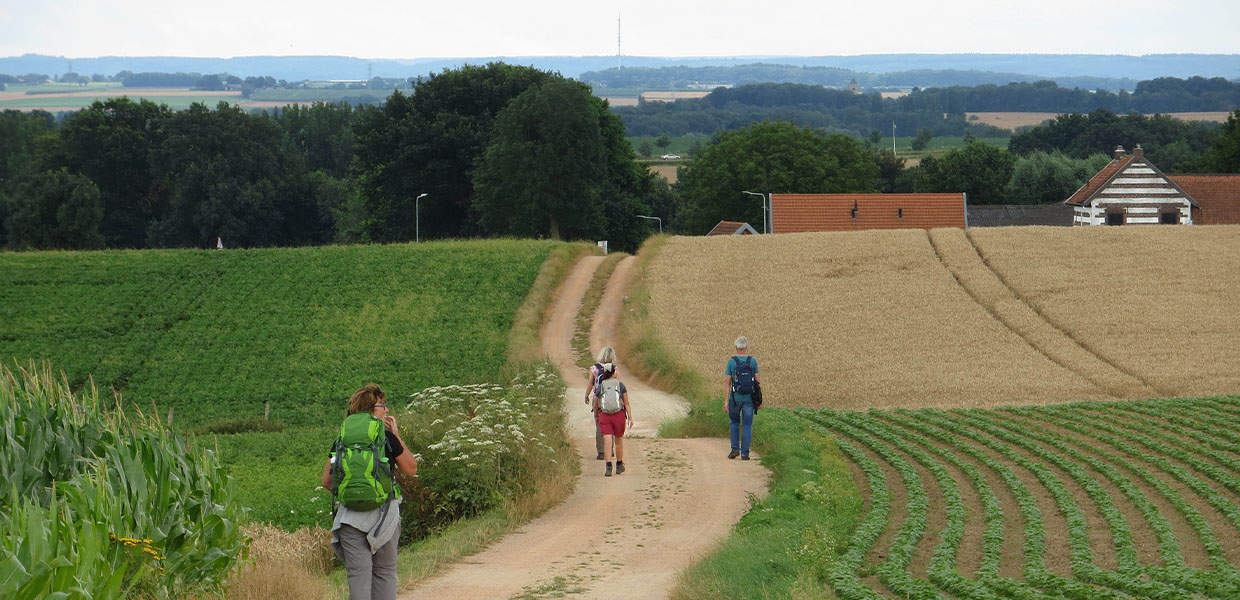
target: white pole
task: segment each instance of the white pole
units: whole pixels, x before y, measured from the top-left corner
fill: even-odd
[[[415,198],[415,242],[420,242],[420,200],[430,194],[427,193],[423,193]]]
[[[896,153],[896,125],[894,120],[892,124],[893,140],[893,157]]]

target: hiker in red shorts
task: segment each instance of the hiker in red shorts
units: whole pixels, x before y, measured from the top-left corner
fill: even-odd
[[[597,385],[598,391],[594,398],[594,406],[598,427],[604,437],[605,476],[612,476],[612,453],[614,445],[616,462],[615,474],[622,474],[625,470],[623,459],[623,436],[626,429],[632,426],[631,410],[626,387],[616,375],[614,363],[601,364],[601,375]]]

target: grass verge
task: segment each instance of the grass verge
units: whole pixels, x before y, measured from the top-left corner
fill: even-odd
[[[827,572],[834,559],[844,550],[855,526],[863,515],[864,503],[847,461],[833,441],[810,430],[791,413],[782,409],[763,409],[754,423],[754,446],[773,475],[769,496],[754,504],[719,548],[681,574],[670,598],[677,600],[717,598],[835,598],[828,586]]]
[[[681,574],[671,597],[680,600],[704,598],[833,598],[826,577],[830,564],[843,550],[861,516],[865,503],[846,459],[833,441],[812,431],[787,410],[766,407],[754,421],[754,447],[773,476],[769,495],[752,506],[723,545]],[[722,396],[709,379],[686,364],[660,337],[649,313],[649,293],[644,268],[670,238],[659,235],[648,240],[639,251],[636,271],[620,325],[619,342],[628,365],[637,375],[666,390],[689,399],[691,407],[687,417],[664,424],[659,433],[665,437],[720,437],[728,435],[728,420],[721,415]]]

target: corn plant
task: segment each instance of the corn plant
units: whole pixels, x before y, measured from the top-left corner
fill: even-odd
[[[0,364],[0,467],[13,475],[4,485],[5,510],[0,515],[0,598],[80,598],[167,597],[190,591],[216,591],[245,549],[246,540],[237,527],[241,511],[233,499],[226,476],[212,453],[194,448],[156,421],[139,416],[127,418],[119,409],[103,401],[93,384],[75,394],[62,374],[58,379],[48,367],[32,367],[14,372]]]

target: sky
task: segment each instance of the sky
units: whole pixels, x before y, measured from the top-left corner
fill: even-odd
[[[340,55],[367,58],[407,58],[617,54],[617,16],[622,20],[622,54],[635,56],[850,55],[880,53],[1090,53],[1095,54],[1240,53],[1240,0],[1131,0],[1124,2],[1045,0],[1013,2],[998,0],[899,0],[834,2],[827,0],[643,0],[605,4],[589,0],[413,2],[302,0],[298,2],[251,0],[0,0],[0,57],[34,53],[69,57],[126,56],[227,57],[257,55]]]

